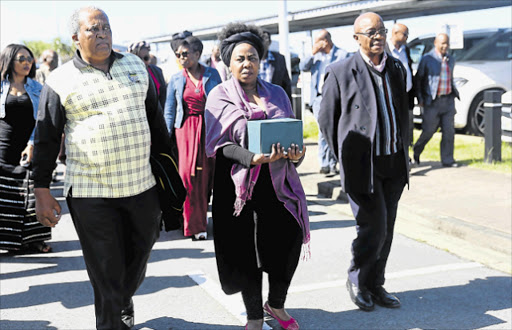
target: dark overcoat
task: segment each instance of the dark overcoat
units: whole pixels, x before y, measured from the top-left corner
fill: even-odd
[[[374,143],[378,113],[376,94],[369,70],[360,53],[356,52],[354,56],[332,64],[327,67],[325,82],[323,88],[323,97],[318,119],[319,126],[329,146],[333,150],[340,164],[340,176],[342,186],[345,192],[373,193],[374,168]],[[408,155],[408,96],[406,90],[406,72],[400,61],[392,57],[387,57],[385,69],[389,76],[393,102],[399,124],[402,146],[406,163],[403,168],[407,173],[407,184],[409,168]]]

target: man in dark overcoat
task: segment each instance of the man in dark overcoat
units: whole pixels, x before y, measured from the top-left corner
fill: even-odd
[[[327,69],[320,112],[318,117],[320,128],[330,147],[336,154],[340,163],[340,174],[342,187],[348,195],[352,210],[356,220],[357,236],[352,245],[352,261],[348,273],[347,288],[353,302],[362,310],[369,311],[374,310],[374,302],[385,307],[394,308],[401,306],[399,299],[383,289],[385,268],[391,246],[398,203],[404,187],[408,182],[409,167],[407,154],[408,136],[408,98],[406,90],[406,72],[399,60],[387,55],[384,51],[386,43],[386,31],[381,16],[370,12],[358,17],[354,24],[354,38],[360,46],[359,51],[352,57],[330,65]]]

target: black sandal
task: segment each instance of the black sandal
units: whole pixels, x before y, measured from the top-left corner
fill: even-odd
[[[51,253],[52,251],[52,247],[44,242],[32,242],[34,243],[30,243],[23,248],[24,251],[31,253]]]

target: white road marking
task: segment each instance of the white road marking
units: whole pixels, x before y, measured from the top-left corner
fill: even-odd
[[[243,301],[240,294],[228,295],[224,294],[219,285],[207,275],[200,271],[194,271],[186,274],[191,278],[213,298],[226,308],[229,312],[239,320],[241,324],[246,324],[246,314],[243,306]],[[474,262],[462,263],[439,265],[414,269],[385,274],[387,279],[394,279],[414,276],[431,274],[444,272],[484,267],[484,265]],[[304,292],[345,286],[346,279],[310,284],[305,285],[291,286],[288,293],[300,293]],[[262,329],[266,330],[273,329],[265,323]],[[262,294],[265,296],[265,292]]]
[[[469,263],[460,263],[443,265],[439,265],[428,267],[414,269],[391,273],[386,273],[386,279],[393,279],[414,276],[438,273],[450,271],[475,268],[484,267],[484,266],[480,264],[475,262]],[[322,289],[326,289],[345,286],[346,278],[327,282],[316,283],[304,285],[294,286],[290,287],[288,293],[298,293],[317,290]]]
[[[226,295],[221,289],[219,285],[207,275],[200,271],[194,271],[186,274],[193,280],[213,298],[226,308],[231,314],[239,320],[241,324],[245,325],[247,323],[246,314],[241,294]],[[272,329],[268,324],[264,323],[263,326],[263,330],[270,330]]]

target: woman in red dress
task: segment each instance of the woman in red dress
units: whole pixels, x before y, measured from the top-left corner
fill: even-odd
[[[204,112],[207,95],[216,86],[221,83],[221,79],[216,69],[201,65],[199,61],[203,48],[202,42],[198,38],[191,36],[181,41],[175,54],[183,68],[182,71],[172,76],[168,84],[164,115],[169,133],[176,138],[179,158],[179,172],[187,192],[187,196],[184,206],[183,215],[184,221],[183,225],[184,235],[203,240],[207,238],[207,213],[209,197],[212,190],[213,180],[214,160],[206,157],[205,148],[205,135]]]

